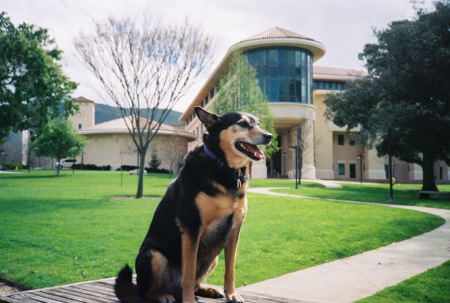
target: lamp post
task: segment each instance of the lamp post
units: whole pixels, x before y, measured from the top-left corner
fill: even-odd
[[[358,155],[357,158],[358,159],[360,160],[360,182],[362,185],[362,155]]]
[[[284,168],[283,173],[285,175],[287,175],[286,172],[286,156],[287,152],[285,150],[283,153],[284,163],[283,161],[284,165],[283,164]]]

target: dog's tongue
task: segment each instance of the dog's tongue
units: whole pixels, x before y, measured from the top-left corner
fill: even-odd
[[[246,145],[247,149],[251,151],[255,157],[259,158],[260,159],[265,159],[265,157],[263,151],[256,146],[254,145],[247,144],[243,143]]]

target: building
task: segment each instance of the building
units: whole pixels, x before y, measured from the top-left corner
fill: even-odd
[[[217,98],[217,85],[221,76],[226,70],[233,53],[240,52],[244,54],[248,62],[256,69],[258,82],[263,92],[268,99],[275,118],[275,127],[279,137],[280,151],[265,163],[259,162],[255,163],[252,170],[254,178],[264,178],[268,176],[295,176],[295,149],[289,148],[300,143],[303,149],[302,179],[365,179],[378,180],[387,178],[387,157],[378,158],[375,150],[369,150],[355,140],[352,134],[358,131],[357,129],[347,133],[345,128],[340,128],[324,118],[326,107],[323,102],[329,93],[345,89],[346,81],[362,76],[364,72],[354,70],[316,66],[315,64],[325,53],[325,46],[318,41],[278,27],[274,27],[231,46],[224,57],[179,120],[186,122],[186,131],[194,134],[196,139],[188,144],[189,151],[200,143],[205,130],[194,113],[194,106],[201,106],[208,110]],[[421,166],[395,161],[394,168],[394,177],[401,179],[418,180],[422,178]],[[436,180],[449,180],[449,168],[442,163],[436,163]]]
[[[69,118],[79,134],[85,136],[88,142],[84,155],[78,157],[76,162],[86,164],[94,164],[98,166],[110,165],[112,170],[116,170],[122,165],[129,165],[138,166],[139,160],[136,147],[133,142],[126,125],[124,119],[120,118],[95,125],[95,103],[83,97],[80,97],[73,100],[79,105],[80,109],[77,115]],[[158,158],[162,161],[160,168],[172,170],[177,174],[183,159],[187,152],[187,146],[188,142],[194,140],[195,136],[187,132],[182,128],[178,128],[163,124],[160,129],[157,135],[150,144],[147,154],[147,164],[150,160],[150,156],[153,149],[157,151]],[[140,122],[145,123],[145,119]]]

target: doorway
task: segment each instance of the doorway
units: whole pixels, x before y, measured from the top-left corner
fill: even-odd
[[[356,164],[350,164],[350,178],[356,178]]]

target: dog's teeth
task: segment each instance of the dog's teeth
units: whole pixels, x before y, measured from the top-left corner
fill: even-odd
[[[257,157],[257,153],[255,152],[254,151],[254,156]]]

